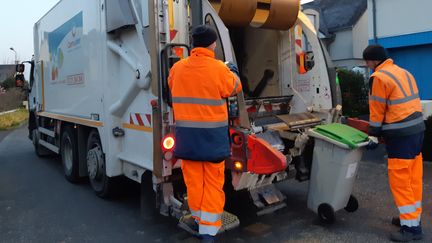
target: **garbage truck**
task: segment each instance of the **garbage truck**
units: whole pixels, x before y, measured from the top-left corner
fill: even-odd
[[[173,156],[176,143],[174,133],[175,124],[167,81],[170,68],[177,61],[188,56],[191,49],[189,32],[195,25],[206,24],[215,29],[218,35],[216,57],[223,62],[229,61],[238,64],[244,92],[228,99],[231,157],[226,160],[226,182],[234,192],[247,190],[259,214],[272,212],[285,206],[286,197],[275,187],[275,183],[291,179],[306,181],[310,179],[314,140],[306,131],[320,124],[339,122],[340,110],[334,68],[309,19],[300,9],[300,0],[168,0],[61,0],[34,25],[34,58],[31,62],[29,103],[30,109],[29,134],[37,155],[59,154],[66,179],[73,183],[86,176],[96,194],[104,198],[110,195],[118,177],[126,177],[140,184],[151,183],[156,194],[156,203],[161,214],[179,217],[185,213],[185,193],[182,189],[181,161]],[[146,174],[151,174],[151,182],[143,178]],[[231,215],[232,222],[239,222],[235,216]]]

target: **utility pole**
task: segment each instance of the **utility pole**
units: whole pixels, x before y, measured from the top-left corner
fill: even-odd
[[[13,47],[9,47],[11,48],[9,49],[15,53],[15,64],[18,64],[17,59],[17,54],[16,49],[15,51]]]

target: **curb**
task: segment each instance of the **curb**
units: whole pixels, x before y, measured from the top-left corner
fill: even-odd
[[[4,115],[10,113],[12,113],[18,110],[19,109],[16,109],[12,110],[4,112],[0,112],[0,115]]]

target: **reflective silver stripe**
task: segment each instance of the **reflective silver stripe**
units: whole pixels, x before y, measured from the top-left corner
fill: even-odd
[[[400,220],[401,224],[402,225],[409,226],[407,227],[412,227],[419,226],[420,220],[420,218],[416,218],[418,219],[406,220],[402,220],[402,219]]]
[[[176,126],[178,127],[197,128],[218,128],[228,126],[228,121],[216,122],[201,122],[185,121],[177,120],[176,122]]]
[[[383,73],[387,75],[396,82],[400,89],[403,93],[406,98],[407,96],[407,95],[400,82],[393,74],[385,70],[381,70],[377,72]]]
[[[375,127],[381,127],[382,125],[382,123],[376,122],[369,122],[369,125]]]
[[[414,213],[418,210],[417,209],[415,204],[411,205],[409,205],[398,207],[400,214],[405,214]]]
[[[206,234],[214,236],[217,234],[220,228],[220,227],[205,225],[200,224],[199,227],[199,234],[201,235]]]
[[[191,214],[192,216],[200,218],[201,214],[201,211],[190,210],[191,212]]]
[[[220,106],[226,103],[225,99],[218,100],[212,99],[201,98],[183,97],[173,97],[172,100],[173,103],[182,104],[194,104],[201,105],[216,106]]]
[[[420,98],[418,93],[407,97],[395,100],[389,100],[388,103],[390,105],[396,105],[408,102],[413,100],[418,99]]]
[[[404,70],[408,81],[410,86],[411,95],[415,94],[414,93],[414,91],[412,81],[409,74],[406,70]]]
[[[203,221],[210,223],[214,223],[220,220],[221,220],[222,215],[221,214],[217,214],[206,212],[201,212],[201,218],[199,218]]]
[[[371,95],[369,98],[369,100],[375,101],[386,104],[387,102],[387,100],[383,98],[376,96]]]
[[[424,122],[423,119],[423,117],[420,117],[413,120],[408,121],[399,123],[395,123],[383,125],[383,130],[386,130],[399,129],[416,125]]]
[[[375,101],[386,104],[391,105],[396,105],[405,103],[416,99],[420,98],[418,93],[413,95],[399,99],[393,100],[387,100],[383,98],[376,96],[371,95],[368,100]]]
[[[421,201],[417,201],[415,205],[416,205],[416,208],[421,208],[422,206],[422,202]]]
[[[230,96],[234,96],[237,92],[236,91],[239,85],[239,83],[240,81],[238,77],[236,76],[235,86],[233,91]]]

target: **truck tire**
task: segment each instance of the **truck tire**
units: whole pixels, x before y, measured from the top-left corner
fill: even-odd
[[[102,198],[109,198],[113,193],[113,178],[107,176],[106,171],[105,156],[103,152],[99,134],[96,130],[92,130],[88,136],[87,149],[87,169],[90,183],[96,195]]]
[[[71,127],[66,127],[62,134],[61,139],[60,147],[61,151],[61,158],[64,172],[66,179],[70,182],[75,183],[79,181],[79,167],[78,146],[77,139],[75,133]]]
[[[36,128],[32,130],[32,141],[34,146],[35,152],[37,156],[42,158],[52,154],[53,153],[46,148],[39,144],[40,135],[37,128]]]

